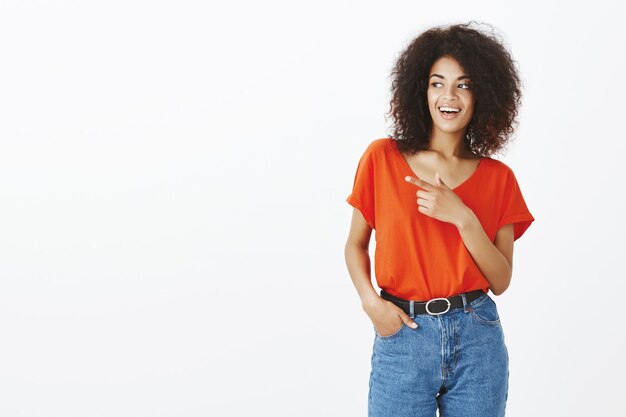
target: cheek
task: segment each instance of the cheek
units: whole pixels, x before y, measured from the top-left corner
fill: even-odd
[[[471,116],[473,114],[475,106],[475,102],[474,101],[470,101],[466,106],[467,113]]]
[[[427,99],[429,106],[431,109],[436,105],[437,99],[436,95],[435,94],[430,92],[431,91],[430,89],[428,93],[427,91]]]

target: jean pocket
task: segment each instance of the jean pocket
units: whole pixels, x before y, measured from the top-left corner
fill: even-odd
[[[378,331],[375,326],[373,326],[376,336],[377,337],[381,339],[385,339],[385,340],[397,337],[402,331],[406,326],[407,328],[406,323],[402,322],[401,327],[390,335],[381,335]]]
[[[480,323],[490,325],[501,325],[500,320],[496,304],[490,296],[486,294],[484,299],[480,301],[475,305],[471,306],[471,314],[474,319]]]

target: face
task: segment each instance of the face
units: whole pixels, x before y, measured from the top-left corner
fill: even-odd
[[[458,62],[453,58],[445,56],[437,60],[433,65],[429,74],[429,85],[427,91],[428,104],[433,123],[433,128],[447,133],[464,132],[472,117],[474,108],[474,97],[471,81]],[[442,107],[449,108],[450,112],[441,112]]]

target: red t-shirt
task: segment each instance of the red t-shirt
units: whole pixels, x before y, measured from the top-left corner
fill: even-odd
[[[377,285],[392,295],[411,300],[427,300],[438,297],[446,297],[478,289],[488,291],[489,283],[479,269],[465,246],[456,226],[419,212],[416,193],[419,187],[404,180],[405,176],[416,176],[398,149],[394,138],[382,138],[371,142],[360,159],[355,176],[352,192],[345,201],[360,210],[369,225],[376,231],[375,274]],[[484,156],[472,175],[453,190],[476,215],[490,240],[494,241],[498,229],[508,223],[514,223],[514,241],[522,235],[534,220],[528,209],[513,171],[503,162]]]

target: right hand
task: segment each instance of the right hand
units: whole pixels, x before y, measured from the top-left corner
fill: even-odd
[[[391,335],[400,330],[403,323],[412,328],[417,328],[417,325],[402,309],[391,302],[386,300],[379,296],[377,296],[375,301],[363,306],[364,311],[366,312],[379,335],[384,337]]]

